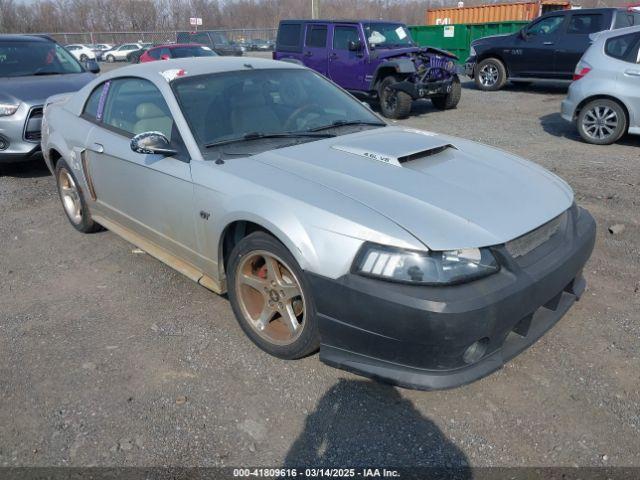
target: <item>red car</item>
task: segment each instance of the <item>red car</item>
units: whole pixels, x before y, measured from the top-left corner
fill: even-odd
[[[206,46],[198,44],[170,44],[166,45],[162,45],[151,48],[142,54],[140,58],[140,63],[149,62],[159,60],[166,60],[176,58],[199,57],[203,57],[218,56],[215,52]]]

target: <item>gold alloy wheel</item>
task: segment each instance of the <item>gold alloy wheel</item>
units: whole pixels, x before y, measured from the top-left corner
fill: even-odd
[[[267,251],[261,250],[250,252],[242,258],[237,268],[235,284],[239,306],[244,317],[255,331],[263,338],[271,343],[279,345],[289,345],[299,338],[305,326],[305,299],[299,282],[292,270],[282,259]]]
[[[80,198],[80,194],[73,178],[66,168],[61,168],[58,177],[58,181],[60,188],[61,199],[66,213],[70,220],[75,224],[80,224],[82,220],[82,206]]]

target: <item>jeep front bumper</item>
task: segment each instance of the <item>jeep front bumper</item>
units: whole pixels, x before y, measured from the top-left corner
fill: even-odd
[[[396,83],[391,86],[392,89],[406,93],[411,96],[413,100],[435,97],[446,95],[452,91],[453,75],[446,79],[422,83],[417,83],[406,80]]]

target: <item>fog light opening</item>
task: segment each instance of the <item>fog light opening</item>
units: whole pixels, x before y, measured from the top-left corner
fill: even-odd
[[[9,144],[9,143],[7,139],[1,136],[0,137],[0,150],[5,150],[8,148]]]
[[[485,355],[489,342],[489,338],[485,337],[470,345],[465,351],[463,355],[463,361],[468,364],[476,363],[478,361]]]

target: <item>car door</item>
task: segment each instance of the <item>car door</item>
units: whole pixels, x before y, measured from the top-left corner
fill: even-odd
[[[555,52],[558,47],[558,41],[560,37],[560,32],[565,21],[565,15],[550,15],[533,22],[523,30],[521,34],[516,36],[512,48],[507,49],[505,56],[510,77],[531,77],[554,78],[554,64]]]
[[[571,79],[576,66],[580,59],[591,43],[589,35],[606,29],[611,23],[611,17],[602,13],[583,13],[575,12],[569,15],[565,32],[562,37],[562,41],[558,43],[555,59],[555,69],[559,76],[567,79]]]
[[[96,126],[89,135],[87,142],[87,155],[97,206],[109,219],[182,258],[198,266],[193,216],[193,191],[189,159],[169,108],[157,87],[147,80],[133,77],[110,80],[102,84],[100,104],[95,120]],[[132,136],[149,131],[158,131],[164,134],[179,153],[171,157],[154,154],[141,154],[133,151],[130,147]]]
[[[328,73],[328,51],[327,47],[328,31],[328,24],[319,24],[311,23],[306,25],[305,42],[303,49],[303,63],[308,67],[313,69],[326,76]]]
[[[629,111],[629,128],[640,129],[640,32],[609,38],[605,43],[605,53],[615,64],[614,68],[618,72],[616,76],[618,85],[617,94],[626,105]]]
[[[333,27],[331,48],[329,53],[328,66],[329,77],[340,86],[346,89],[360,90],[364,88],[364,73],[365,61],[364,48],[366,48],[364,36],[357,24],[335,24]],[[359,42],[361,49],[357,51],[348,50],[350,42]]]

